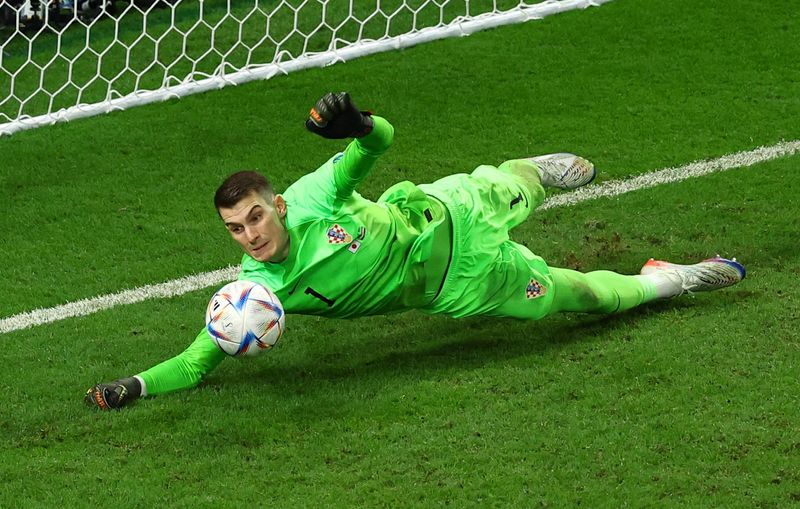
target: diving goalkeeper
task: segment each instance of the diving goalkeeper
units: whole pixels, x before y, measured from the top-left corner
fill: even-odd
[[[739,283],[746,274],[739,262],[716,257],[689,266],[649,260],[638,275],[623,275],[608,271],[582,272],[548,266],[542,258],[509,239],[509,230],[523,222],[544,199],[546,187],[573,189],[592,182],[596,168],[586,159],[570,154],[557,154],[507,161],[498,166],[481,165],[470,174],[450,175],[430,184],[416,185],[406,180],[391,187],[375,202],[363,198],[355,189],[392,143],[393,127],[386,119],[358,110],[347,93],[325,94],[311,110],[305,125],[311,132],[330,139],[356,138],[315,171],[304,176],[279,195],[263,175],[249,171],[236,172],[223,181],[214,197],[216,209],[230,235],[244,250],[240,279],[262,283],[277,294],[287,314],[307,314],[341,318],[371,315],[414,309],[457,318],[476,315],[536,320],[559,312],[616,313],[655,299],[674,297],[684,293],[713,290]],[[184,352],[134,376],[92,386],[84,396],[87,404],[104,409],[117,409],[140,397],[194,387],[226,357],[204,329]]]

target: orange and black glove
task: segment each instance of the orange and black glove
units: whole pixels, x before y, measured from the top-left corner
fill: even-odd
[[[352,101],[348,93],[341,92],[339,93],[328,93],[319,99],[311,110],[305,124],[308,130],[325,138],[334,139],[350,138],[351,137],[359,138],[371,133],[373,126],[373,120],[369,111],[360,111]]]
[[[107,383],[99,383],[88,389],[84,397],[85,403],[91,407],[95,407],[104,410],[119,409],[141,396],[141,385],[138,379],[134,377],[130,377]]]

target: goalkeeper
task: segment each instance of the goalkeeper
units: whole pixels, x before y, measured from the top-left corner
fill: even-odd
[[[616,313],[655,299],[673,297],[689,291],[705,291],[730,286],[744,278],[745,270],[738,262],[717,257],[689,266],[649,260],[638,275],[629,276],[607,271],[585,273],[551,267],[527,248],[510,240],[508,233],[544,201],[545,187],[573,189],[593,181],[595,170],[590,161],[568,153],[507,161],[497,167],[481,165],[470,174],[454,174],[430,184],[397,183],[374,202],[361,197],[355,190],[392,142],[393,128],[387,120],[358,110],[346,93],[324,95],[311,110],[305,127],[324,138],[355,138],[344,150],[293,184],[282,194],[276,194],[265,176],[249,171],[234,173],[223,182],[215,194],[215,206],[228,232],[244,249],[240,279],[258,282],[276,292],[288,314],[308,314],[342,318],[414,310],[457,317],[477,315],[535,320],[560,312]],[[104,409],[119,408],[140,397],[194,387],[226,357],[204,328],[187,350],[135,376],[93,386],[85,395],[86,403]]]

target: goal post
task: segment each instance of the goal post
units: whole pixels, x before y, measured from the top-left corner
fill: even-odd
[[[0,135],[187,95],[313,67],[324,66],[370,54],[407,47],[441,38],[466,35],[488,28],[535,19],[569,10],[600,5],[612,0],[546,0],[528,4],[513,0],[70,0],[0,0]]]

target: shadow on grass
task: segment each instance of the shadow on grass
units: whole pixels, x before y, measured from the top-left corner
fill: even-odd
[[[319,390],[330,391],[333,384],[343,391],[361,386],[384,385],[392,381],[431,379],[446,371],[461,370],[468,371],[489,365],[505,365],[521,357],[542,356],[579,342],[590,344],[612,340],[635,341],[638,327],[654,315],[699,307],[706,310],[727,304],[710,299],[700,301],[687,300],[657,302],[623,313],[612,315],[560,315],[540,321],[526,321],[491,318],[452,319],[411,313],[393,320],[410,324],[406,327],[370,330],[367,326],[344,342],[346,352],[339,349],[326,338],[293,338],[293,341],[310,341],[318,343],[299,356],[272,360],[268,365],[251,363],[206,381],[206,387],[216,390],[261,382],[276,393],[297,392],[299,384],[305,394]],[[281,355],[279,350],[268,355]]]

